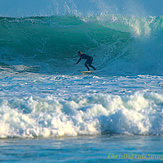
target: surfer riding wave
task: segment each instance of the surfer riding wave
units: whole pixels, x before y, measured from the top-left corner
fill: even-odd
[[[78,56],[80,56],[79,60],[74,65],[78,64],[81,61],[81,59],[86,59],[86,61],[85,64],[84,64],[85,66],[88,69],[88,71],[90,71],[90,68],[89,67],[93,68],[95,70],[97,69],[94,66],[91,65],[93,61],[93,58],[92,57],[82,53],[81,51],[78,52]],[[90,66],[88,67],[88,66]]]

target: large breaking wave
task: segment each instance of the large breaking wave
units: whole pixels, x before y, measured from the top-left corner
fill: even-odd
[[[102,14],[95,16],[82,16],[80,17],[67,15],[46,17],[11,18],[1,17],[0,20],[0,62],[1,70],[11,69],[15,71],[23,71],[56,73],[63,73],[76,72],[76,69],[84,70],[83,64],[79,64],[77,68],[72,65],[78,59],[76,53],[80,50],[85,53],[94,57],[94,64],[102,73],[109,74],[123,74],[127,75],[142,74],[153,74],[162,75],[162,68],[163,59],[162,55],[163,29],[163,16],[143,18],[131,16],[113,15],[108,15]]]

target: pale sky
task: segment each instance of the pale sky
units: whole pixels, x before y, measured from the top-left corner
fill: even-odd
[[[76,12],[83,13],[81,14],[88,13],[92,13],[92,12],[96,13],[96,11],[102,12],[104,10],[109,11],[109,13],[120,12],[118,13],[132,14],[143,15],[148,16],[148,15],[152,16],[156,16],[163,15],[163,10],[162,8],[163,4],[163,0],[0,0],[0,17],[6,16],[11,17],[18,17],[37,16],[54,15],[58,13],[63,13],[67,14],[68,13],[72,14],[71,11]]]

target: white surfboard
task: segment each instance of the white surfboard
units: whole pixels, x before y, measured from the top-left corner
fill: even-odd
[[[91,74],[95,72],[96,71],[81,71],[82,74]]]

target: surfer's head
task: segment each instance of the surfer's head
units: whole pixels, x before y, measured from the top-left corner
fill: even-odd
[[[78,55],[79,57],[82,53],[80,50],[78,53]]]

